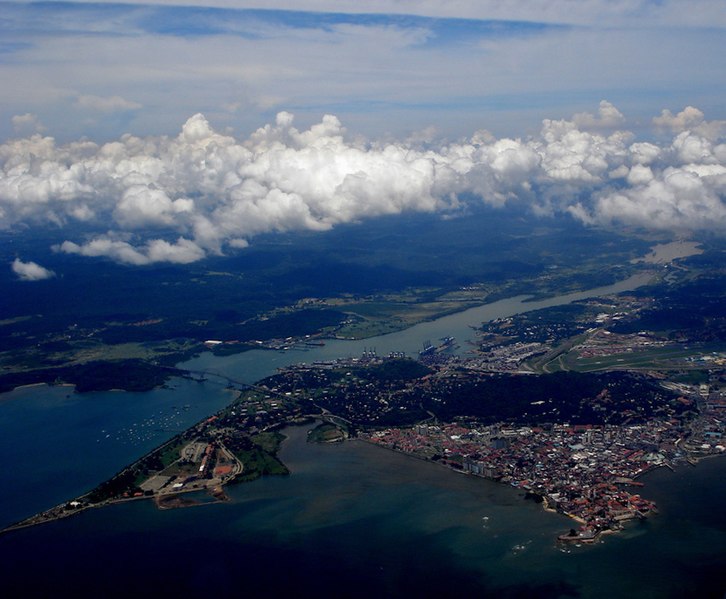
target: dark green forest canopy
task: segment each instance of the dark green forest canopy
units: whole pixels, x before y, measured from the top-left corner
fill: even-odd
[[[314,397],[318,405],[359,425],[405,425],[434,417],[447,422],[461,417],[486,423],[507,422],[526,424],[568,423],[579,424],[615,424],[641,422],[654,416],[670,416],[686,409],[674,393],[663,388],[658,382],[644,375],[624,372],[590,373],[565,372],[543,375],[484,374],[465,369],[451,371],[445,376],[432,375],[431,370],[413,360],[401,359],[363,367],[347,367],[342,370],[310,369],[292,369],[266,379],[262,383],[279,393],[304,391]]]
[[[366,295],[415,288],[455,289],[473,282],[512,283],[511,295],[528,289],[516,287],[516,282],[544,274],[563,290],[575,284],[583,288],[609,282],[627,275],[620,265],[647,250],[648,242],[585,228],[569,219],[514,218],[507,210],[483,209],[445,220],[431,214],[377,218],[358,225],[344,225],[327,232],[303,232],[260,236],[246,249],[188,265],[123,266],[106,260],[48,253],[48,247],[62,242],[71,231],[47,232],[41,237],[17,233],[0,235],[0,260],[9,263],[19,254],[39,261],[57,274],[54,278],[30,283],[17,281],[10,269],[0,270],[0,310],[4,323],[0,328],[0,349],[19,348],[76,326],[110,344],[122,341],[158,341],[182,337],[199,340],[218,338],[242,340],[310,332],[314,326],[305,326],[295,320],[267,320],[262,326],[246,323],[258,315],[308,297],[328,297],[343,294]],[[341,317],[333,311],[305,317],[314,325],[327,326]],[[142,328],[131,325],[148,320],[160,321]]]
[[[0,393],[7,392],[18,386],[42,383],[52,384],[56,383],[73,384],[77,392],[102,391],[117,389],[128,391],[147,391],[163,384],[172,376],[178,374],[172,369],[149,364],[141,360],[121,360],[119,361],[97,361],[88,363],[4,374],[0,376]]]
[[[682,337],[699,341],[726,341],[726,272],[712,272],[680,285],[670,286],[661,285],[656,289],[643,289],[640,293],[654,293],[658,300],[655,306],[642,312],[637,318],[613,326],[611,330],[618,333],[633,333],[643,330],[661,332],[675,338]]]
[[[570,422],[576,424],[621,424],[625,422],[640,422],[654,415],[666,415],[669,409],[682,409],[674,400],[676,396],[653,381],[641,375],[620,372],[602,373],[585,373],[564,372],[555,374],[530,376],[500,375],[485,378],[468,377],[462,381],[442,386],[436,390],[439,401],[427,397],[423,405],[444,421],[465,416],[492,423],[502,421],[533,424]]]

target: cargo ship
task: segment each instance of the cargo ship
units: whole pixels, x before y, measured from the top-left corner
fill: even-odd
[[[456,339],[452,336],[448,336],[440,339],[441,343],[437,346],[433,345],[429,339],[423,345],[423,349],[419,352],[419,356],[429,356],[433,354],[442,352],[450,348],[456,347]]]
[[[419,356],[427,356],[432,354],[436,352],[436,346],[432,345],[431,341],[427,340],[423,345],[423,349],[419,352]]]

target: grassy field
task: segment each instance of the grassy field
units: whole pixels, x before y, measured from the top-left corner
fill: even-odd
[[[531,369],[538,373],[549,373],[567,370],[562,362],[562,358],[566,355],[577,345],[586,339],[586,335],[582,334],[566,340],[551,351],[534,359],[528,364]]]
[[[258,448],[254,449],[235,451],[235,455],[243,463],[243,471],[239,476],[235,478],[235,482],[246,482],[257,479],[263,475],[285,475],[290,473],[287,467],[275,457]]]
[[[278,432],[263,432],[252,437],[252,441],[262,449],[271,454],[276,454],[281,444],[286,438],[284,435]]]
[[[586,372],[591,372],[613,370],[671,370],[675,369],[692,370],[704,369],[704,362],[698,359],[711,352],[724,351],[726,346],[722,344],[710,344],[706,346],[699,345],[694,347],[679,345],[619,353],[606,356],[600,356],[584,358],[579,357],[576,346],[561,352],[542,366],[542,371],[547,372],[567,371]]]
[[[418,323],[432,320],[479,305],[484,302],[446,300],[448,301],[434,301],[403,303],[396,301],[378,301],[353,303],[339,306],[353,316],[352,321],[335,330],[337,336],[347,338],[362,339],[406,329]]]
[[[346,438],[346,433],[336,425],[328,423],[323,423],[312,429],[308,434],[308,441],[315,443],[330,443],[342,441]]]

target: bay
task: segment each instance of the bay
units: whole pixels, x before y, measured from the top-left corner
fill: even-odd
[[[571,526],[568,518],[546,512],[510,487],[466,475],[357,441],[338,445],[306,444],[306,428],[287,428],[282,457],[292,470],[290,477],[272,477],[230,488],[231,502],[162,512],[145,500],[85,512],[76,517],[0,536],[4,587],[13,595],[52,596],[59,588],[78,597],[213,595],[217,597],[280,595],[359,597],[378,596],[581,597],[595,599],[617,597],[720,597],[726,562],[724,517],[710,511],[722,507],[726,460],[716,459],[672,473],[664,469],[651,475],[646,483],[666,512],[591,547],[573,548],[565,552],[555,542],[555,535]],[[35,574],[41,563],[43,576]]]
[[[223,389],[227,381],[212,377],[203,384],[176,378],[164,388],[142,393],[103,392],[76,394],[70,387],[51,387],[44,385],[22,388],[0,395],[0,452],[13,467],[0,488],[0,528],[83,493],[167,439],[229,403],[231,396]],[[466,341],[474,336],[473,327],[492,319],[570,302],[589,297],[634,289],[646,283],[652,276],[648,273],[641,273],[612,285],[531,302],[524,296],[505,299],[417,325],[402,331],[362,341],[335,340],[306,352],[257,350],[220,358],[206,353],[178,366],[191,370],[215,372],[242,382],[251,383],[275,373],[277,369],[297,362],[335,359],[341,357],[360,356],[366,348],[376,347],[381,356],[391,351],[401,351],[415,356],[425,340],[454,335],[460,341],[462,353],[468,347]]]
[[[140,393],[108,392],[74,393],[72,387],[43,385],[20,388],[0,396],[0,454],[8,466],[0,492],[0,528],[84,493],[166,440],[229,403],[234,396],[219,384],[210,383],[203,386],[193,381],[175,378],[166,388]]]
[[[335,446],[307,445],[301,429],[291,429],[281,457],[293,470],[291,477],[267,478],[231,489],[232,502],[179,510],[158,511],[151,502],[141,501],[86,512],[73,518],[0,536],[0,569],[12,595],[51,596],[59,590],[79,596],[182,595],[215,593],[219,597],[295,591],[299,596],[446,595],[525,597],[643,597],[722,597],[726,531],[716,498],[723,498],[724,460],[713,460],[699,467],[651,475],[645,495],[660,503],[663,514],[594,546],[563,553],[553,539],[572,522],[526,501],[509,487],[469,477],[358,442]],[[213,376],[205,384],[174,379],[169,387],[143,394],[111,393],[74,394],[71,389],[45,386],[21,389],[0,396],[0,451],[9,464],[0,494],[0,519],[5,525],[85,491],[173,434],[227,404],[231,396]],[[424,340],[454,335],[463,346],[479,322],[584,298],[633,289],[647,281],[647,274],[607,287],[535,302],[512,298],[421,324],[404,331],[364,341],[334,341],[308,352],[255,351],[223,358],[205,354],[180,366],[213,371],[251,383],[291,363],[360,355],[364,348],[375,347],[381,356],[391,350],[416,354]]]

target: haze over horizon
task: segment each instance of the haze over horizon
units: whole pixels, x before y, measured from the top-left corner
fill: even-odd
[[[466,2],[382,1],[365,3],[311,1],[305,2],[119,3],[4,3],[0,99],[0,229],[66,228],[80,222],[89,233],[80,239],[72,234],[53,250],[139,265],[157,262],[188,263],[246,246],[261,232],[323,229],[380,215],[419,212],[462,214],[472,202],[494,206],[513,205],[542,216],[566,214],[589,226],[637,227],[673,235],[726,232],[726,114],[722,99],[726,18],[716,2],[681,3],[626,0],[619,2]],[[12,267],[22,280],[37,280],[53,273],[28,266],[21,255]]]

